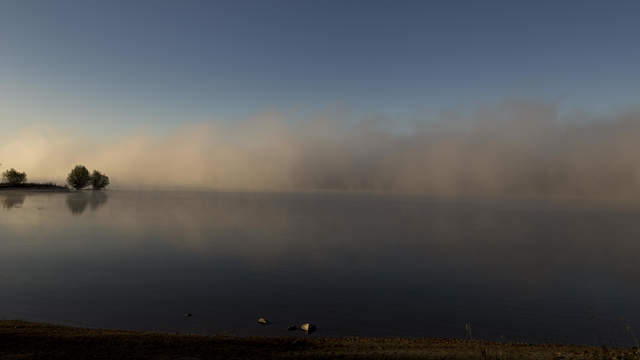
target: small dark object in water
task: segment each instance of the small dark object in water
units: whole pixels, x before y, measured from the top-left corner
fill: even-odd
[[[262,325],[268,324],[268,321],[265,319],[261,317],[257,320],[258,325],[259,324],[264,324]]]
[[[290,326],[289,324],[288,331],[293,331],[297,329],[297,325],[295,324],[291,324]]]
[[[184,317],[185,316],[186,317],[190,317],[194,316],[190,313],[185,313]]]
[[[316,331],[316,326],[313,324],[309,323],[305,323],[300,326],[300,328],[301,330],[306,332],[309,334],[310,334]]]

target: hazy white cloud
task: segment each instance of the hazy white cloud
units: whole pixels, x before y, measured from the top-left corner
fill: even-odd
[[[111,177],[113,186],[184,186],[221,189],[323,189],[410,192],[440,195],[518,195],[602,198],[635,197],[640,194],[640,161],[637,154],[640,149],[640,113],[627,113],[603,120],[559,119],[555,105],[532,103],[506,103],[500,106],[474,112],[456,119],[417,122],[411,131],[396,132],[384,122],[364,120],[355,125],[327,116],[294,123],[275,113],[264,114],[236,124],[200,124],[190,125],[163,136],[155,136],[139,132],[105,140],[44,127],[24,129],[20,132],[0,135],[0,161],[4,168],[13,167],[26,171],[31,179],[62,182],[70,168],[78,163],[105,171]]]

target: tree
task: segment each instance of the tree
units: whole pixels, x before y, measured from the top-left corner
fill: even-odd
[[[78,190],[83,188],[87,186],[91,180],[91,177],[87,168],[81,165],[77,165],[72,169],[67,178],[67,183],[74,188]]]
[[[19,172],[12,168],[12,169],[5,171],[2,176],[4,180],[8,183],[12,185],[16,185],[20,184],[25,183],[27,178],[25,172]]]
[[[99,190],[104,188],[109,185],[109,177],[104,174],[103,174],[96,170],[94,170],[91,176],[91,184],[93,189],[95,190]]]

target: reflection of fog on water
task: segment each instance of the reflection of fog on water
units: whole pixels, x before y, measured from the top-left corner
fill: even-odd
[[[503,340],[503,335],[515,341],[540,341],[538,334],[568,342],[600,344],[630,341],[620,318],[633,325],[640,323],[637,257],[640,247],[639,203],[593,203],[528,200],[435,199],[399,195],[316,193],[238,193],[181,191],[109,191],[105,192],[27,193],[22,210],[0,210],[0,317],[82,323],[88,326],[210,333],[230,331],[246,335],[282,335],[283,327],[256,327],[255,318],[264,315],[283,324],[312,319],[325,336],[465,336],[464,323],[472,323],[474,337]],[[184,319],[185,312],[193,313],[197,322]],[[0,203],[11,193],[7,192],[0,194]]]
[[[101,207],[107,202],[108,198],[105,192],[101,191],[92,191],[90,192],[78,192],[67,195],[66,202],[67,206],[71,213],[75,215],[79,215],[83,213],[89,205],[92,210],[96,210]]]
[[[21,194],[9,194],[11,195],[6,195],[6,196],[2,202],[3,204],[3,208],[9,210],[14,208],[18,208],[22,207],[23,204],[25,199],[25,195]]]

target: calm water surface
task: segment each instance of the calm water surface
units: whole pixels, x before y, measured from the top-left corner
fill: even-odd
[[[68,194],[1,192],[0,202],[0,318],[33,320],[84,326],[186,332],[249,335],[290,335],[285,328],[291,323],[310,320],[319,325],[318,335],[465,337],[465,323],[471,323],[473,337],[537,342],[570,342],[602,345],[631,344],[630,328],[640,334],[640,208],[632,205],[537,201],[440,200],[418,197],[348,194],[274,194],[260,193],[91,191]],[[270,326],[257,326],[256,320],[260,315],[272,321]]]

